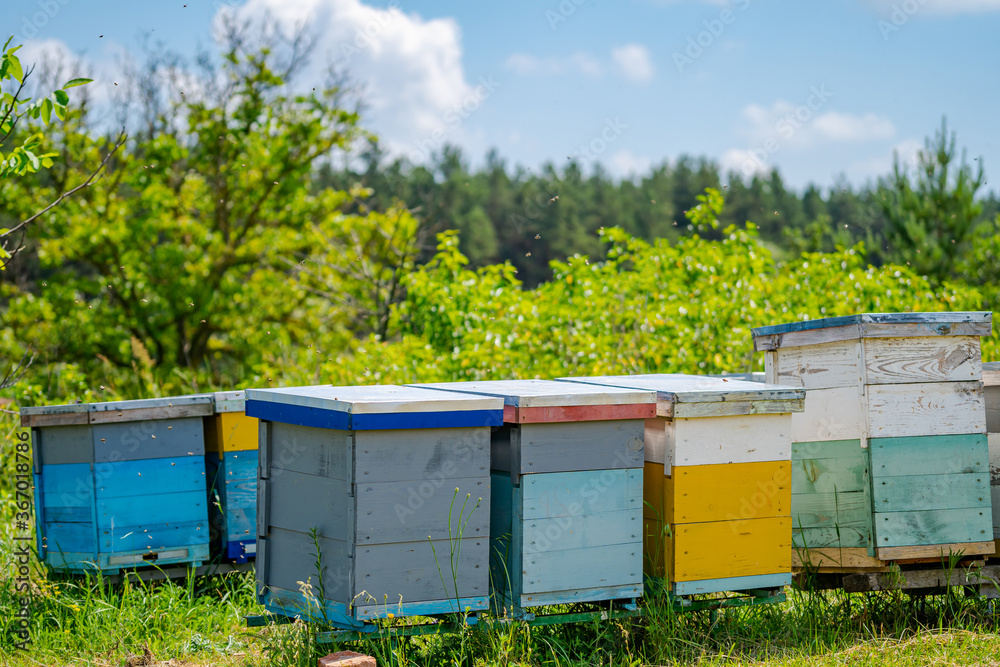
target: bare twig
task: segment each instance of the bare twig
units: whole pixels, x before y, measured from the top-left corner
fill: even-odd
[[[26,351],[19,362],[10,368],[8,370],[0,381],[0,390],[10,387],[17,383],[22,378],[33,361],[35,357],[30,351]]]

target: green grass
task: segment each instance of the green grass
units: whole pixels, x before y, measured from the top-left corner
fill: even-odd
[[[242,617],[262,612],[255,599],[252,574],[234,573],[220,577],[112,586],[97,579],[46,578],[37,570],[33,573],[32,614],[33,645],[26,652],[14,648],[9,630],[15,605],[12,579],[0,581],[0,624],[4,624],[0,652],[0,665],[122,665],[148,648],[155,660],[174,665],[315,665],[317,657],[344,647],[377,656],[380,665],[547,665],[744,664],[799,665],[1000,664],[1000,626],[988,602],[957,589],[949,595],[919,600],[900,593],[863,594],[789,592],[789,600],[784,604],[725,610],[714,619],[708,612],[677,615],[655,600],[646,600],[645,618],[532,628],[520,623],[471,628],[460,634],[357,642],[349,645],[315,645],[311,638],[314,628],[300,624],[245,628]]]

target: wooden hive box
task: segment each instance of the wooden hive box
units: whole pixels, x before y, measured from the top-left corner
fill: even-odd
[[[540,380],[431,383],[417,386],[501,397],[504,402],[504,424],[491,437],[492,498],[491,503],[491,580],[496,610],[510,617],[525,618],[529,607],[611,600],[633,601],[642,595],[643,576],[642,487],[644,420],[656,416],[655,392]]]
[[[667,374],[563,379],[571,381],[656,391],[658,416],[645,422],[645,477],[644,481],[645,569],[649,576],[666,580],[670,594],[679,595],[778,588],[791,582],[791,476],[790,471],[791,413],[803,409],[803,390],[732,379]]]
[[[209,394],[158,399],[22,408],[21,425],[31,428],[34,463],[39,558],[54,569],[78,573],[97,570],[108,573],[137,566],[178,564],[199,565],[208,558],[210,535],[206,491],[203,418],[212,414],[212,398]]]
[[[209,506],[212,525],[212,542],[214,551],[224,559],[242,563],[256,555],[256,499],[258,464],[258,419],[245,416],[245,396],[243,390],[214,393],[214,415],[205,418],[206,450]]]
[[[793,416],[793,511],[795,562],[833,570],[884,566],[886,561],[927,558],[938,559],[950,552],[982,554],[993,552],[988,457],[979,337],[991,331],[991,312],[870,314],[822,319],[753,329],[756,350],[765,350],[767,380],[807,389],[805,412]]]
[[[1000,541],[1000,362],[982,363],[982,373],[986,411],[986,425],[990,465],[990,476],[994,542]]]
[[[272,613],[322,619],[341,628],[361,628],[369,619],[485,610],[489,607],[490,427],[502,424],[503,400],[496,398],[389,385],[365,387],[312,387],[246,390],[246,414],[260,420],[256,571],[261,601]]]

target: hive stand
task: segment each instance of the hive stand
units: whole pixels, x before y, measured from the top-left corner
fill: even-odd
[[[870,314],[808,321],[753,329],[755,348],[766,352],[767,380],[807,389],[805,412],[793,415],[792,473],[795,565],[823,572],[883,570],[893,561],[904,563],[922,559],[938,562],[950,555],[977,556],[994,552],[979,337],[991,333],[991,312]]]
[[[758,591],[757,597],[773,601],[781,598],[771,592],[791,582],[790,452],[791,412],[803,409],[803,390],[725,378],[665,374],[561,379],[568,381],[657,391],[657,417],[645,422],[645,445],[644,517],[646,534],[645,571],[656,582],[664,579],[669,593],[675,597],[706,593]]]
[[[184,564],[196,568],[209,557],[209,526],[206,494],[203,417],[212,414],[212,398],[208,394],[158,399],[22,408],[21,424],[32,429],[39,559],[54,569],[74,573],[95,572],[116,573],[125,568]]]
[[[491,576],[496,616],[529,620],[535,617],[528,609],[555,605],[616,600],[634,608],[634,600],[642,595],[642,480],[644,420],[656,416],[656,395],[650,391],[580,385],[544,380],[517,380],[411,385],[442,390],[496,396],[504,400],[504,426],[492,433]]]
[[[214,393],[214,414],[204,419],[206,442],[206,460],[210,517],[212,522],[213,550],[224,559],[243,564],[256,555],[256,526],[258,455],[258,420],[245,415],[245,396],[243,390]]]
[[[488,562],[490,499],[489,450],[490,427],[502,425],[502,399],[389,385],[369,387],[311,387],[246,390],[246,415],[260,419],[256,574],[261,601],[271,613],[302,618],[348,630],[374,631],[371,619],[460,613],[465,616],[490,608]]]

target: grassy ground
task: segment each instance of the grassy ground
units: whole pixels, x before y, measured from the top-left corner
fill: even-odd
[[[958,588],[951,595],[914,599],[902,594],[848,595],[841,593],[814,594],[792,591],[785,604],[723,611],[714,621],[707,612],[677,616],[654,600],[647,602],[645,618],[534,629],[519,623],[447,636],[369,641],[350,645],[315,647],[308,627],[299,624],[246,629],[242,616],[262,612],[255,601],[252,576],[244,573],[171,583],[128,584],[112,587],[95,580],[46,579],[34,573],[32,589],[32,647],[18,651],[11,633],[16,605],[11,579],[0,587],[0,614],[5,627],[0,647],[0,665],[54,665],[136,666],[141,665],[207,666],[316,665],[316,657],[345,647],[377,656],[380,665],[612,665],[691,664],[726,665],[757,663],[773,665],[1000,665],[1000,623],[988,601],[966,595]]]

